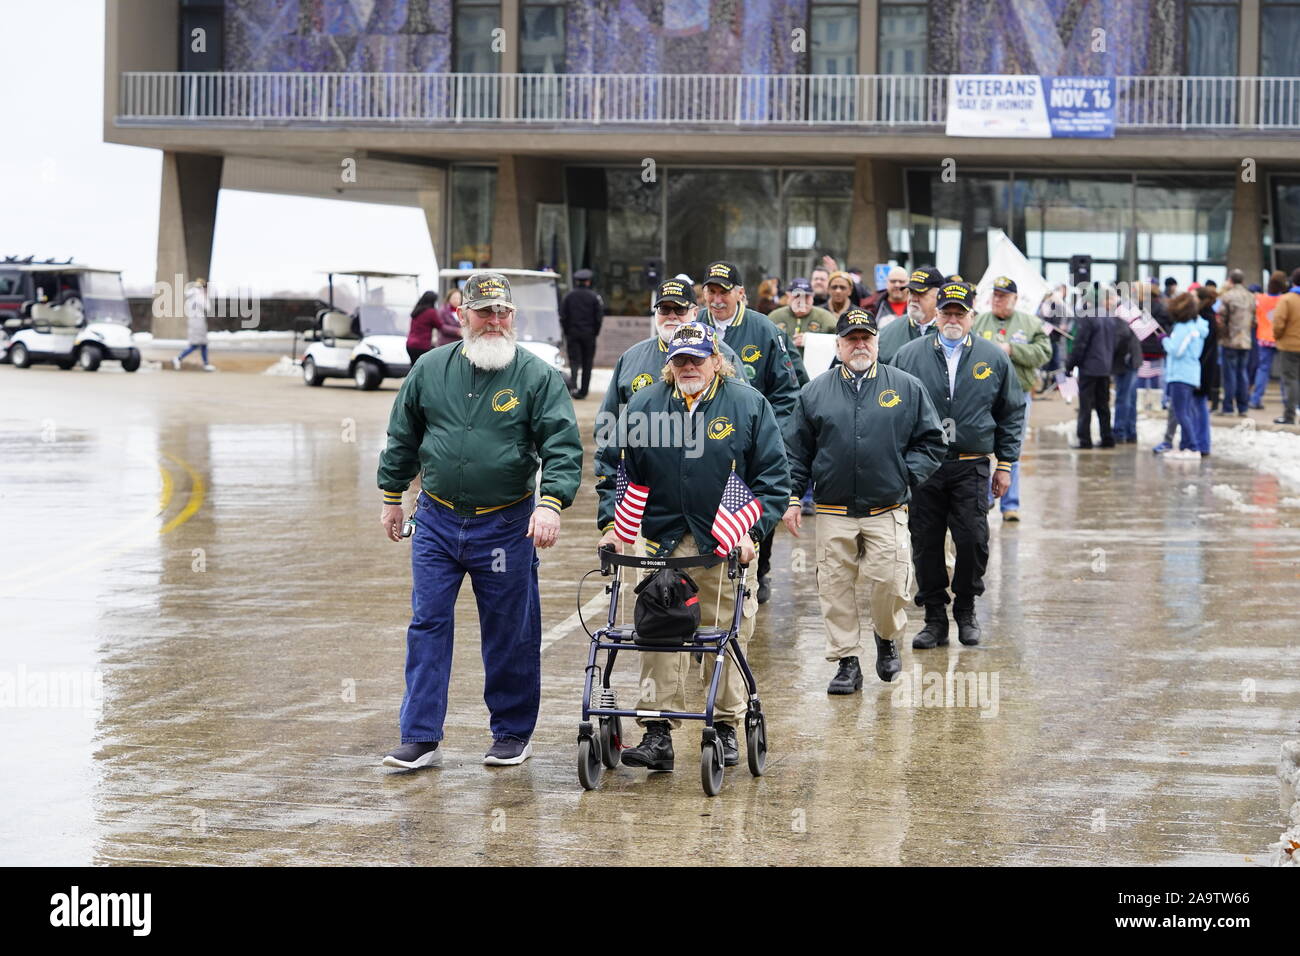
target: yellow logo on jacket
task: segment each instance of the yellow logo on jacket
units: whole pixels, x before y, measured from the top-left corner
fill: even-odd
[[[741,349],[740,356],[744,362],[751,363],[756,361],[762,357],[762,352],[756,345],[750,344]]]
[[[520,404],[520,401],[512,389],[506,388],[501,390],[494,394],[491,407],[495,412],[506,412],[511,410]]]
[[[716,440],[724,439],[734,432],[734,425],[725,417],[718,417],[711,420],[708,424],[706,432],[709,438]]]
[[[974,367],[972,371],[973,377],[978,380],[985,380],[992,372],[991,367],[985,362],[979,362]]]
[[[633,393],[642,388],[653,384],[653,377],[647,373],[642,373],[634,377],[629,390]]]
[[[878,398],[878,402],[881,407],[890,408],[898,405],[901,401],[901,397],[894,389],[886,389],[879,394]]]

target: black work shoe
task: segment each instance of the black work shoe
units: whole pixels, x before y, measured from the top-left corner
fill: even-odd
[[[739,752],[735,728],[731,724],[724,722],[717,722],[714,727],[723,748],[724,767],[736,766],[739,761]]]
[[[940,646],[945,646],[949,643],[948,636],[949,625],[946,604],[925,605],[925,625],[913,640],[912,645],[913,649],[929,649]]]
[[[669,722],[651,721],[646,723],[645,730],[641,743],[635,747],[624,749],[621,754],[621,762],[624,766],[645,768],[651,771],[670,772],[674,767],[674,756],[671,737],[671,728]]]
[[[974,607],[960,608],[954,607],[954,617],[958,626],[958,638],[961,644],[968,646],[973,646],[979,644],[981,636],[981,631]]]
[[[901,669],[901,661],[897,648],[896,642],[883,640],[878,635],[874,635],[877,653],[875,666],[876,672],[880,679],[885,682],[891,682],[894,676],[898,674]]]
[[[531,745],[530,741],[521,741],[514,738],[496,739],[482,761],[487,765],[507,766],[521,764],[532,755]]]
[[[1294,419],[1289,419],[1283,416],[1273,419],[1273,424],[1282,425],[1294,425],[1295,423]]]
[[[770,598],[770,591],[769,578],[766,574],[758,577],[757,602],[764,605]]]
[[[382,760],[382,765],[409,770],[441,766],[443,754],[437,742],[421,742],[405,744],[388,753]]]
[[[827,691],[828,695],[850,695],[862,687],[863,677],[857,656],[851,656],[840,659],[838,672],[828,685]]]

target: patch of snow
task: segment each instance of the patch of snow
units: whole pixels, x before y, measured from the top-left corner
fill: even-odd
[[[295,377],[300,376],[302,372],[301,368],[289,356],[281,356],[277,361],[266,369],[262,374],[272,376]]]
[[[1233,510],[1245,513],[1267,513],[1270,509],[1245,503],[1243,493],[1225,484],[1217,484],[1211,487],[1211,493],[1216,497],[1229,503]]]
[[[1280,805],[1289,825],[1276,843],[1272,844],[1273,855],[1271,861],[1274,866],[1300,866],[1300,741],[1286,741],[1282,745],[1278,771],[1280,786]]]

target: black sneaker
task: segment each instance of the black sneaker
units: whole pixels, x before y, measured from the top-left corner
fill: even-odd
[[[650,721],[645,724],[645,731],[641,743],[635,747],[624,749],[621,753],[621,762],[624,766],[645,768],[653,772],[671,772],[674,767],[674,756],[671,737],[671,728],[668,722]]]
[[[828,695],[849,695],[862,688],[863,678],[858,658],[854,656],[839,659],[839,670],[828,686],[827,691]]]
[[[898,653],[896,642],[883,640],[878,635],[874,635],[877,653],[875,666],[876,672],[881,680],[885,682],[891,682],[894,676],[898,674],[901,669],[901,660]]]
[[[714,728],[723,747],[724,767],[736,766],[739,761],[739,755],[736,730],[731,724],[724,722],[716,722]]]
[[[913,649],[929,649],[940,646],[946,646],[949,642],[948,634],[949,624],[946,605],[942,604],[925,605],[925,625],[913,640],[912,645]]]
[[[496,739],[484,757],[483,764],[488,765],[519,765],[532,756],[531,741],[520,741],[514,738]]]
[[[443,753],[436,742],[420,742],[402,745],[387,754],[382,761],[383,766],[394,767],[409,770],[441,766]]]
[[[974,607],[965,608],[954,607],[954,617],[958,626],[958,638],[961,644],[968,646],[974,646],[979,644],[981,637],[981,631]]]
[[[1289,419],[1283,416],[1273,419],[1273,424],[1282,425],[1295,425],[1295,419]]]
[[[760,604],[766,604],[770,598],[770,591],[769,578],[766,574],[758,577],[757,602]]]

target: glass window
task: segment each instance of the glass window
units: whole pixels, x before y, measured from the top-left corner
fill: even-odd
[[[812,0],[810,7],[811,66],[809,71],[815,75],[851,75],[857,73],[858,17],[857,4],[825,3]]]
[[[1068,261],[1073,255],[1090,255],[1093,260],[1093,280],[1114,281],[1130,278],[1128,239],[1132,226],[1132,178],[1128,176],[1049,177],[1016,175],[1012,194],[1011,237],[1045,278],[1052,283],[1069,282]]]
[[[1273,202],[1272,217],[1274,225],[1274,242],[1289,244],[1300,243],[1300,178],[1292,177],[1275,177],[1272,182],[1273,190]]]
[[[500,26],[500,4],[494,0],[455,0],[454,43],[454,71],[460,73],[495,73],[499,71],[499,54],[492,49],[493,38],[492,31]]]
[[[493,220],[497,170],[490,167],[453,166],[450,175],[449,220],[450,224],[449,253],[445,266],[451,268],[474,268],[491,265],[492,224]]]
[[[1160,176],[1138,176],[1135,216],[1136,253],[1139,277],[1173,275],[1182,282],[1212,278],[1220,281],[1225,270],[1231,224],[1234,185],[1232,176],[1213,177]],[[1185,270],[1192,273],[1184,279]]]
[[[847,255],[853,183],[853,173],[849,171],[808,171],[786,171],[784,182],[785,255],[779,275],[783,283],[794,277],[808,277],[814,264],[819,263],[823,255],[830,255],[843,264]]]
[[[661,168],[658,182],[643,182],[640,168],[569,167],[566,174],[571,248],[575,268],[591,268],[599,273],[602,293],[612,314],[636,315],[649,313],[652,285],[647,276],[647,266],[653,265],[662,276],[661,254],[662,182],[665,172]],[[671,275],[682,270],[682,266],[673,265]]]
[[[988,266],[988,230],[1006,229],[1010,191],[1009,175],[1002,173],[962,173],[954,182],[944,183],[940,174],[927,171],[914,171],[907,174],[908,198],[911,215],[911,228],[907,243],[913,267],[932,263],[945,273],[956,272],[977,282]]]
[[[1192,76],[1232,76],[1237,74],[1239,10],[1236,3],[1196,2],[1188,2],[1186,13],[1186,73]]]
[[[0,295],[7,296],[15,296],[21,294],[21,273],[17,271],[9,271],[0,271]]]
[[[878,68],[880,73],[889,75],[922,74],[926,72],[926,61],[928,26],[927,4],[891,2],[887,0],[880,5],[880,27],[878,37]]]
[[[1265,0],[1261,13],[1261,50],[1260,73],[1264,77],[1300,76],[1300,3],[1273,3]]]
[[[526,2],[522,4],[521,21],[520,73],[554,74],[565,72],[565,7],[563,3],[544,3]]]
[[[741,267],[747,292],[756,300],[758,284],[766,276],[779,274],[783,244],[779,226],[780,212],[777,172],[769,170],[743,169],[672,169],[668,174],[667,252],[666,273],[684,272],[696,278],[712,260],[726,259]]]

